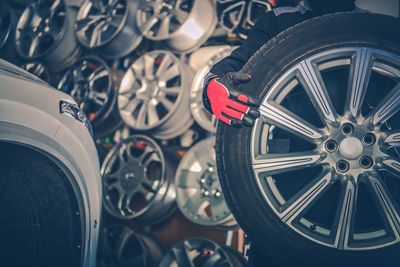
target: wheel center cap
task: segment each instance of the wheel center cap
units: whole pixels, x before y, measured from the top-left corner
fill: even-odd
[[[360,140],[354,137],[350,137],[345,139],[340,143],[339,150],[340,154],[347,159],[353,160],[358,158],[362,155],[363,151],[363,146]]]

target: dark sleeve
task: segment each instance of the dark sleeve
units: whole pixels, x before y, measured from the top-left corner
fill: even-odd
[[[266,13],[263,17],[259,19],[255,25],[249,32],[248,37],[239,48],[235,49],[230,55],[220,62],[213,66],[210,72],[215,76],[220,76],[229,72],[235,72],[240,70],[252,55],[266,43],[276,35],[275,31],[276,27],[276,18],[275,13],[271,11]]]

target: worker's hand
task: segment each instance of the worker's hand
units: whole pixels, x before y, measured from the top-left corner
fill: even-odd
[[[205,89],[206,90],[203,94],[203,99],[204,105],[208,111],[212,113],[221,121],[227,124],[235,127],[248,126],[252,126],[260,114],[254,107],[256,105],[255,101],[251,99],[246,95],[238,92],[236,88],[238,84],[248,82],[251,78],[249,75],[241,72],[232,72],[220,77],[213,78],[208,84]]]

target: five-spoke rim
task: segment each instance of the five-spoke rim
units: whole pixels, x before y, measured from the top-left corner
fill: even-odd
[[[400,144],[400,137],[398,121],[400,106],[400,57],[380,50],[362,47],[335,49],[320,53],[303,60],[282,75],[268,91],[260,107],[261,116],[252,131],[252,165],[258,186],[266,201],[281,221],[306,238],[323,245],[345,250],[361,250],[374,249],[400,242],[400,221],[399,196],[393,191],[400,175],[400,160],[397,148]]]
[[[16,32],[16,47],[18,52],[22,57],[32,59],[37,59],[51,52],[56,46],[64,34],[65,23],[66,19],[66,8],[64,2],[61,0],[49,1],[51,0],[44,0],[42,1],[38,1],[28,6],[22,14],[18,22]]]
[[[137,218],[143,215],[155,205],[157,195],[165,193],[166,192],[159,192],[166,182],[165,171],[165,163],[164,156],[159,146],[152,140],[145,136],[136,135],[124,140],[117,144],[105,159],[101,170],[103,182],[103,188],[105,201],[104,202],[106,208],[109,213],[118,218],[128,219]]]

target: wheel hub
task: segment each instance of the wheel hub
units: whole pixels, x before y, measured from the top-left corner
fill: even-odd
[[[213,197],[217,198],[221,197],[221,193],[215,185],[215,181],[219,178],[217,176],[216,178],[215,167],[213,166],[209,166],[202,176],[202,177],[199,182],[200,184],[201,192],[203,197],[211,198]]]
[[[140,171],[140,167],[139,164],[135,162],[131,162],[128,167],[124,170],[122,175],[121,176],[121,184],[123,188],[127,191],[133,190],[137,188],[137,186],[139,186],[141,179],[144,175],[145,174]]]
[[[339,147],[339,151],[342,156],[347,159],[353,160],[359,158],[362,154],[364,150],[363,146],[360,140],[354,137],[350,137],[345,139],[340,143]]]

